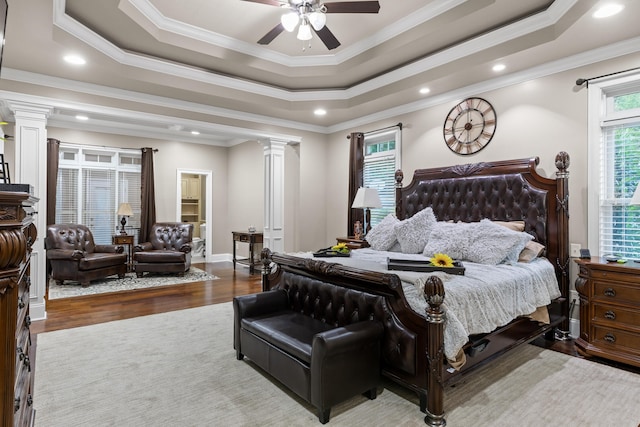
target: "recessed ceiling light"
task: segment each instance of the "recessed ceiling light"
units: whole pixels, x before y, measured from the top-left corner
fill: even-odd
[[[420,95],[421,94],[426,94],[430,92],[430,89],[428,87],[424,87],[419,90]]]
[[[65,55],[63,59],[68,63],[75,65],[85,65],[87,61],[83,58],[77,55]]]
[[[191,134],[195,135],[199,135],[200,133],[199,131],[193,130],[192,129]]]
[[[595,18],[604,18],[612,16],[620,12],[624,9],[624,5],[613,3],[607,3],[598,8],[592,15]]]
[[[314,113],[317,116],[323,116],[327,114],[327,111],[325,109],[319,108],[315,110]]]
[[[502,71],[506,69],[506,66],[503,64],[497,64],[492,67],[493,71],[498,72]]]
[[[81,120],[85,121],[89,119],[89,117],[85,115],[77,115],[75,116],[77,120]]]

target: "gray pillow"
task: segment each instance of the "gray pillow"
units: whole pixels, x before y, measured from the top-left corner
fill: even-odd
[[[494,265],[502,263],[513,263],[517,262],[519,254],[533,237],[527,233],[514,231],[485,219],[477,223],[445,223],[439,222],[434,229],[423,252],[425,256],[430,257],[439,252],[444,253],[457,260],[465,260],[478,263]]]
[[[382,251],[389,251],[397,242],[394,226],[400,221],[392,214],[389,214],[379,223],[368,232],[365,239],[369,244],[372,249]]]
[[[432,209],[429,207],[418,212],[411,217],[402,221],[395,225],[395,231],[396,237],[401,247],[402,253],[420,253],[423,251],[431,233],[437,222],[437,220]]]

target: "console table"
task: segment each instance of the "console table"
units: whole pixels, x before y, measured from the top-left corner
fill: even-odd
[[[254,250],[256,244],[263,244],[263,232],[246,232],[232,231],[233,239],[233,267],[235,271],[236,263],[244,264],[249,266],[249,273],[253,274],[255,270],[254,267],[260,264],[260,260],[255,261]],[[249,259],[237,259],[236,254],[236,242],[248,243],[249,247]]]

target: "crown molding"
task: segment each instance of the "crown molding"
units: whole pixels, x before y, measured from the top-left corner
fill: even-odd
[[[115,61],[125,65],[213,85],[274,98],[289,102],[322,101],[330,101],[347,100],[400,81],[408,77],[423,73],[458,59],[496,46],[508,41],[553,25],[576,4],[579,0],[556,0],[547,10],[452,47],[346,89],[292,91],[252,81],[217,74],[182,65],[143,56],[124,51],[92,31],[65,13],[65,0],[54,0],[54,25],[93,47]],[[460,2],[460,0],[443,0],[437,4],[449,8]],[[139,2],[149,2],[146,0],[135,0]],[[430,9],[432,14],[439,13]]]

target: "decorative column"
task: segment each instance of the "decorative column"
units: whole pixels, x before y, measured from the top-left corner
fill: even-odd
[[[284,201],[285,193],[284,189],[285,149],[287,141],[271,138],[267,140],[261,140],[264,151],[264,238],[263,247],[268,248],[273,252],[284,252]]]
[[[47,119],[54,107],[21,102],[7,101],[7,104],[13,113],[15,120],[15,156],[13,160],[12,182],[33,185],[33,195],[39,199],[34,208],[38,214],[34,216],[34,222],[38,231],[36,241],[32,244],[31,263],[30,313],[32,320],[46,319],[45,299],[46,287],[46,257],[44,249],[44,239],[46,235],[46,224],[47,188],[46,184],[47,168],[47,132],[46,127]]]

